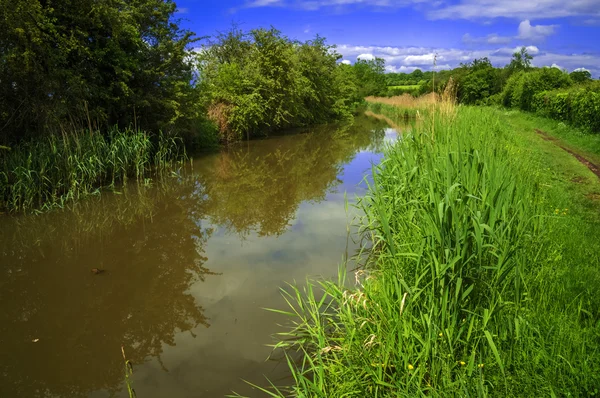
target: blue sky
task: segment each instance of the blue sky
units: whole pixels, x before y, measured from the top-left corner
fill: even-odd
[[[527,46],[534,59],[534,66],[554,66],[571,71],[580,68],[589,69],[596,78],[600,77],[600,0],[219,0],[176,0],[179,10],[177,16],[183,19],[183,26],[192,30],[199,36],[213,35],[217,31],[226,31],[234,21],[246,29],[274,26],[292,39],[309,40],[317,34],[326,37],[329,43],[337,45],[346,62],[353,62],[358,58],[383,57],[389,71],[409,72],[415,69],[429,70],[433,68],[433,55],[438,54],[438,68],[450,68],[473,59],[487,56],[496,66],[502,66],[509,62],[512,53],[520,46]]]

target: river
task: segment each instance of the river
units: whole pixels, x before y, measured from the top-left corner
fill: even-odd
[[[278,385],[290,385],[285,364],[268,359],[275,334],[287,320],[263,307],[286,309],[280,291],[289,282],[302,284],[307,277],[334,278],[345,256],[354,254],[358,246],[347,233],[354,209],[346,210],[345,196],[350,204],[366,190],[363,179],[371,173],[371,164],[379,162],[384,144],[395,139],[398,133],[379,120],[360,116],[352,125],[326,126],[245,143],[217,152],[198,156],[181,171],[148,185],[128,184],[118,192],[104,192],[62,210],[34,216],[0,216],[0,397],[126,397],[121,345],[134,365],[133,382],[138,398],[171,397],[221,397],[233,392],[262,397],[242,380],[267,386],[266,376]]]

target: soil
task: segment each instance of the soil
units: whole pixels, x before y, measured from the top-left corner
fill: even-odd
[[[559,140],[549,135],[545,132],[535,128],[535,132],[543,138],[544,140],[554,142],[558,146],[573,156],[581,163],[587,167],[593,173],[600,179],[600,167],[579,154],[562,145]]]

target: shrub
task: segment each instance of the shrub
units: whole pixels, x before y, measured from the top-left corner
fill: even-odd
[[[545,91],[534,95],[531,106],[531,110],[541,115],[566,122],[581,127],[587,131],[596,133],[600,132],[600,93],[595,86],[587,85],[568,90],[560,90]]]

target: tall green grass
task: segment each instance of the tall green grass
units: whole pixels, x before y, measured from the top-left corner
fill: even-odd
[[[145,132],[129,129],[121,130],[114,128],[106,135],[95,132],[82,132],[75,134],[54,135],[15,146],[8,150],[0,151],[0,210],[16,212],[35,210],[46,210],[97,192],[100,187],[112,187],[131,178],[142,180],[156,173],[164,171],[186,156],[180,139],[161,134],[153,138]]]
[[[375,170],[369,193],[358,202],[365,215],[360,222],[362,234],[372,242],[368,266],[356,273],[357,288],[349,289],[342,272],[340,282],[311,282],[303,289],[294,286],[284,293],[291,310],[279,311],[291,317],[294,327],[280,334],[276,347],[286,349],[295,384],[290,389],[269,390],[272,396],[322,397],[509,396],[594,396],[600,385],[600,317],[595,289],[600,288],[600,258],[588,255],[600,249],[594,229],[599,220],[572,219],[566,224],[567,211],[554,209],[562,197],[543,167],[543,151],[532,150],[520,137],[500,122],[491,110],[460,107],[454,117],[427,123],[406,134],[386,155],[385,159]],[[583,254],[573,248],[581,242],[590,246]],[[435,131],[435,142],[429,131]]]

